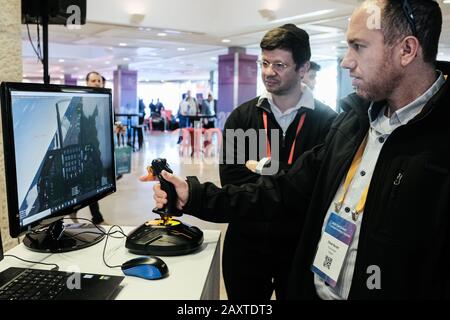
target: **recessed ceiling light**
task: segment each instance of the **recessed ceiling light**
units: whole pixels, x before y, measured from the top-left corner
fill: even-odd
[[[161,33],[157,33],[157,36],[163,37],[167,36],[167,33],[159,32]]]
[[[211,57],[210,59],[214,61],[217,61],[217,57]]]
[[[273,24],[278,24],[284,22],[292,21],[297,20],[314,17],[327,14],[332,12],[336,10],[334,9],[326,9],[324,10],[320,10],[299,15],[289,17],[273,20],[272,20],[268,23]]]
[[[229,43],[232,41],[229,39],[222,39],[222,42],[225,43]]]
[[[124,56],[123,61],[129,61],[130,59],[126,57],[125,58]]]
[[[112,62],[109,61],[105,61],[105,64],[110,64]]]
[[[127,46],[127,43],[119,43],[119,46],[123,47]]]
[[[64,59],[60,59],[59,58],[58,62],[62,63],[66,61]]]
[[[186,51],[186,48],[181,47],[176,49],[179,51]]]

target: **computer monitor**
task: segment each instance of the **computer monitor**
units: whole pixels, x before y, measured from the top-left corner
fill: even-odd
[[[90,224],[63,224],[62,217],[103,198],[116,190],[113,133],[113,117],[111,93],[110,89],[23,83],[1,83],[1,108],[9,225],[10,235],[15,238],[25,233],[24,244],[33,251],[56,252],[70,251],[89,246],[101,240],[104,236],[103,229]]]

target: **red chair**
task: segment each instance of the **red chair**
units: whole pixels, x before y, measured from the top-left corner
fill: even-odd
[[[177,129],[180,130],[181,130],[182,142],[181,140],[180,147],[180,151],[179,149],[180,156],[184,156],[191,155],[191,135],[188,128]]]
[[[205,155],[210,156],[214,154],[219,151],[222,145],[222,139],[223,139],[222,135],[222,131],[218,128],[209,128],[211,129],[206,129],[204,135],[204,151]],[[216,135],[217,143],[218,144],[214,146],[213,142],[213,138],[214,134]]]

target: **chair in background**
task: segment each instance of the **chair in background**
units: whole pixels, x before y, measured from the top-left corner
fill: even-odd
[[[205,156],[210,156],[218,154],[221,148],[222,144],[222,131],[218,128],[209,128],[211,129],[206,129],[204,133],[203,150]],[[217,143],[215,145],[213,141],[214,136],[215,134]]]

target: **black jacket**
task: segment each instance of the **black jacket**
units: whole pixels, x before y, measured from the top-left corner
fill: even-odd
[[[450,254],[450,125],[450,86],[447,80],[442,88],[430,99],[420,114],[405,125],[395,130],[385,142],[378,159],[370,185],[360,232],[356,262],[349,299],[391,299],[450,298],[450,277],[446,271]],[[235,219],[255,219],[255,215],[249,217],[247,213],[258,212],[258,219],[271,219],[274,212],[289,214],[293,213],[303,217],[303,226],[293,265],[289,297],[295,299],[317,299],[311,268],[327,210],[339,186],[350,166],[352,159],[368,130],[369,126],[367,111],[370,104],[352,94],[345,102],[347,110],[339,115],[329,132],[324,145],[315,148],[300,158],[288,173],[259,179],[257,183],[245,185],[241,187],[227,186],[221,189],[209,183],[201,184],[194,178],[188,178],[190,196],[185,212],[195,215],[203,219],[223,216]],[[367,269],[371,266],[378,266],[381,271],[381,289],[370,290],[366,284],[371,274]],[[437,66],[447,76],[450,72],[450,64],[444,63]],[[296,204],[302,202],[310,202],[307,212]],[[384,103],[376,103],[375,109],[379,110]],[[400,172],[403,179],[395,181]]]
[[[319,144],[323,142],[330,127],[337,114],[331,108],[314,99],[315,106],[314,110],[307,108],[300,108],[294,120],[287,129],[284,138],[281,129],[272,112],[268,101],[265,98],[258,106],[258,97],[243,104],[237,108],[231,113],[226,122],[224,128],[222,158],[222,163],[220,166],[221,185],[232,184],[238,185],[251,182],[256,182],[260,175],[252,172],[245,167],[245,164],[237,164],[237,159],[240,158],[244,159],[244,163],[248,160],[259,160],[266,155],[252,157],[249,153],[250,148],[249,143],[249,139],[246,140],[245,148],[236,147],[237,144],[227,140],[226,130],[231,129],[242,129],[246,131],[249,129],[264,130],[263,119],[263,112],[266,112],[268,116],[268,128],[269,140],[272,141],[271,130],[279,130],[279,159],[274,159],[280,162],[280,169],[284,169],[288,167],[289,154],[296,134],[296,130],[301,116],[306,113],[304,124],[296,142],[293,160],[297,159],[299,155]],[[260,143],[266,144],[265,133],[260,140],[258,135],[255,149],[259,151]],[[226,154],[228,148],[233,154],[233,159],[232,163],[227,163]]]
[[[250,129],[262,130],[258,136],[254,150],[259,150],[260,144],[265,146],[266,140],[263,122],[263,111],[268,115],[268,127],[269,141],[273,141],[271,135],[272,130],[279,130],[279,147],[278,158],[273,160],[278,162],[280,169],[287,169],[289,156],[296,134],[297,127],[302,115],[306,114],[303,126],[296,140],[293,160],[297,159],[304,152],[323,142],[330,127],[337,114],[331,108],[316,100],[314,110],[307,108],[299,108],[295,118],[286,131],[284,137],[282,131],[273,114],[266,98],[258,105],[258,97],[241,105],[232,112],[225,123],[223,139],[222,162],[220,166],[220,177],[222,186],[229,184],[238,185],[256,182],[261,175],[251,172],[244,164],[247,160],[259,160],[267,155],[265,153],[260,156],[249,154],[251,140],[246,140],[244,149],[237,141],[228,141],[226,131],[230,129],[241,129],[246,132]],[[253,246],[255,242],[259,244],[259,249],[272,252],[271,247],[278,247],[279,243],[284,243],[284,248],[292,252],[295,248],[295,243],[298,239],[298,225],[293,221],[288,225],[275,218],[273,222],[241,221],[236,222],[224,221],[220,222],[230,222],[228,227],[227,236],[236,232],[246,235],[246,239],[251,240]],[[232,162],[227,164],[227,149],[232,153]],[[276,156],[274,152],[275,144],[272,144],[272,159]],[[286,246],[289,240],[294,242],[294,246]],[[237,159],[243,159],[244,163],[239,164]]]

